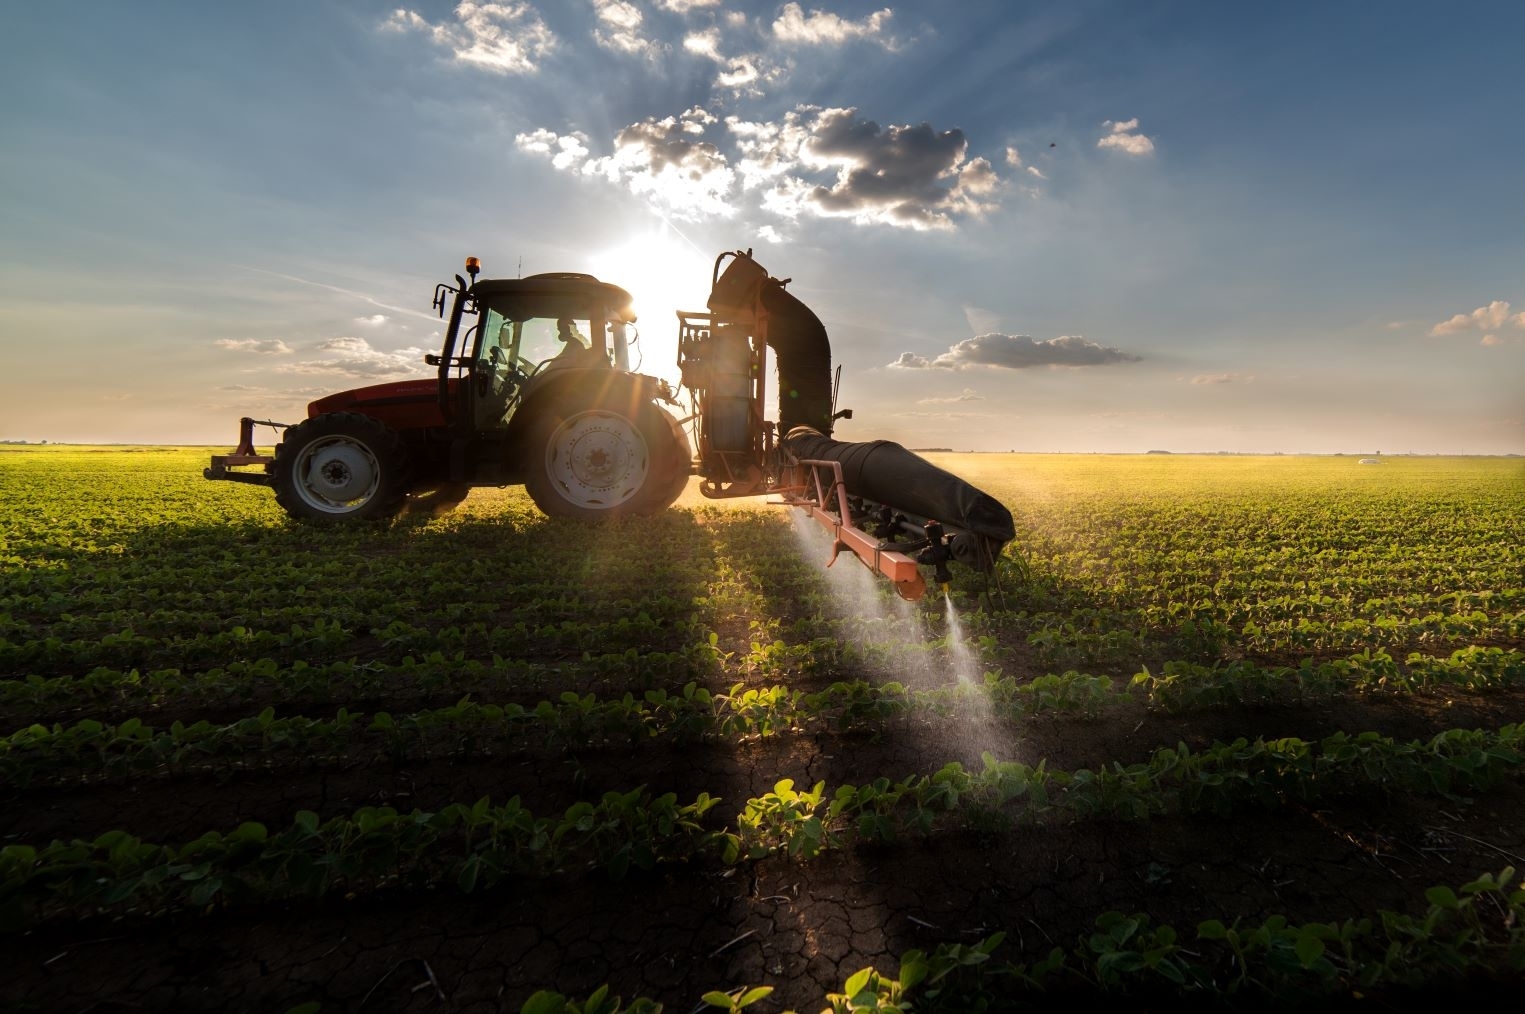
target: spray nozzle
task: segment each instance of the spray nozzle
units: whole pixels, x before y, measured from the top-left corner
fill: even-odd
[[[935,578],[945,591],[952,580],[947,565],[950,555],[943,527],[938,521],[930,520],[923,525],[927,544],[917,556],[918,563],[933,566]]]

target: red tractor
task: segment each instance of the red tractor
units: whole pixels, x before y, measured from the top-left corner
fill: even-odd
[[[629,292],[585,274],[553,273],[508,280],[477,280],[478,261],[468,258],[469,285],[461,276],[437,286],[432,305],[448,320],[441,352],[424,360],[438,369],[435,378],[394,382],[336,393],[310,403],[307,420],[288,426],[272,457],[253,452],[253,419],[243,419],[239,448],[230,455],[214,455],[205,477],[272,485],[278,502],[294,518],[322,521],[380,520],[395,515],[407,494],[416,490],[523,484],[545,514],[588,519],[646,514],[664,510],[681,494],[692,471],[690,444],[678,421],[657,403],[677,404],[667,382],[629,370],[627,334],[634,317]],[[263,472],[232,470],[238,465],[263,465]]]
[[[441,352],[424,358],[438,370],[433,379],[396,382],[342,392],[310,403],[306,421],[289,425],[243,418],[238,449],[213,457],[205,477],[274,486],[277,502],[296,518],[323,522],[389,519],[412,491],[523,484],[545,514],[589,520],[651,514],[670,507],[697,473],[699,491],[711,499],[775,494],[833,533],[833,559],[845,548],[912,600],[924,594],[923,566],[946,588],[950,561],[991,573],[1014,529],[1010,511],[991,497],[889,440],[843,443],[830,437],[838,413],[829,341],[819,318],[753,259],[749,250],[717,257],[706,313],[679,312],[678,367],[692,407],[681,422],[658,404],[678,405],[668,382],[629,370],[629,326],[635,321],[628,292],[585,274],[555,273],[510,280],[477,280],[478,262],[468,257],[465,278],[437,285],[432,305],[448,320]],[[259,423],[285,428],[273,456],[255,453],[252,428]],[[778,376],[776,421],[765,417],[765,361],[771,349]],[[684,425],[691,424],[699,454],[695,458]]]

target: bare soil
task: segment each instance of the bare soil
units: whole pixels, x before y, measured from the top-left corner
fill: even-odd
[[[8,941],[0,1007],[51,1011],[204,1010],[279,1011],[314,1000],[326,1011],[515,1011],[538,988],[581,997],[607,982],[615,995],[655,997],[670,1011],[690,1012],[706,990],[768,983],[775,994],[755,1009],[813,1011],[854,972],[870,963],[894,976],[901,952],[1007,933],[997,957],[1025,961],[1082,940],[1105,911],[1143,912],[1190,935],[1203,918],[1327,920],[1424,910],[1423,890],[1525,862],[1525,787],[1515,781],[1480,799],[1359,794],[1322,808],[1247,810],[1228,819],[1183,815],[1135,822],[1056,821],[1035,827],[940,835],[887,847],[849,847],[806,862],[775,858],[731,868],[669,867],[614,882],[601,872],[526,881],[480,894],[394,892],[309,904],[195,913],[149,921],[101,919],[40,928]],[[575,800],[642,785],[687,799],[704,790],[736,805],[784,777],[832,785],[931,772],[953,759],[978,768],[981,751],[1064,770],[1145,759],[1159,746],[1184,742],[1198,748],[1239,736],[1320,738],[1337,731],[1375,731],[1408,741],[1450,728],[1496,728],[1525,714],[1525,694],[1502,692],[1459,698],[1352,696],[1315,707],[1221,709],[1175,718],[1124,705],[1099,717],[970,726],[932,720],[899,723],[878,736],[786,735],[733,743],[540,752],[404,764],[356,756],[213,776],[144,777],[3,793],[0,841],[85,837],[120,826],[152,840],[184,840],[249,819],[283,828],[298,808],[334,817],[371,803],[429,810],[457,801],[518,795],[535,812],[557,812]],[[1363,1009],[1401,1009],[1418,998],[1378,996],[1362,1000]],[[1511,983],[1444,984],[1483,998]]]

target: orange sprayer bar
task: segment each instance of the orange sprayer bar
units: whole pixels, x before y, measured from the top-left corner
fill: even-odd
[[[821,460],[801,460],[797,464],[811,468],[809,483],[780,490],[784,503],[801,508],[833,535],[834,543],[832,556],[827,565],[832,566],[843,547],[849,550],[869,569],[889,579],[900,596],[909,601],[918,601],[925,593],[925,579],[917,562],[903,553],[883,548],[880,542],[847,521],[851,516],[846,488],[843,482],[840,462]],[[833,514],[825,508],[833,496],[837,499],[837,513]],[[829,486],[822,482],[823,471],[832,476]]]

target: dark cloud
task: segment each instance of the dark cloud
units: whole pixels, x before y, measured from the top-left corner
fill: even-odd
[[[881,127],[876,121],[859,119],[854,109],[829,109],[819,113],[800,152],[803,163],[840,167],[834,183],[814,185],[800,195],[820,214],[890,222],[922,228],[947,226],[949,211],[978,214],[987,209],[999,181],[988,161],[980,158],[965,162],[969,142],[959,128],[937,132],[928,124]]]
[[[1080,367],[1139,361],[1142,357],[1093,342],[1080,336],[1064,336],[1047,340],[1037,340],[1028,336],[990,333],[958,342],[947,351],[932,359],[906,352],[889,366],[899,368],[927,368],[958,369],[984,367],[1019,369],[1049,366]]]
[[[623,150],[639,150],[645,154],[638,160],[656,174],[670,167],[696,180],[727,167],[727,160],[715,145],[697,136],[713,118],[701,110],[691,109],[680,119],[673,117],[645,120],[623,128],[616,136],[616,148]]]

